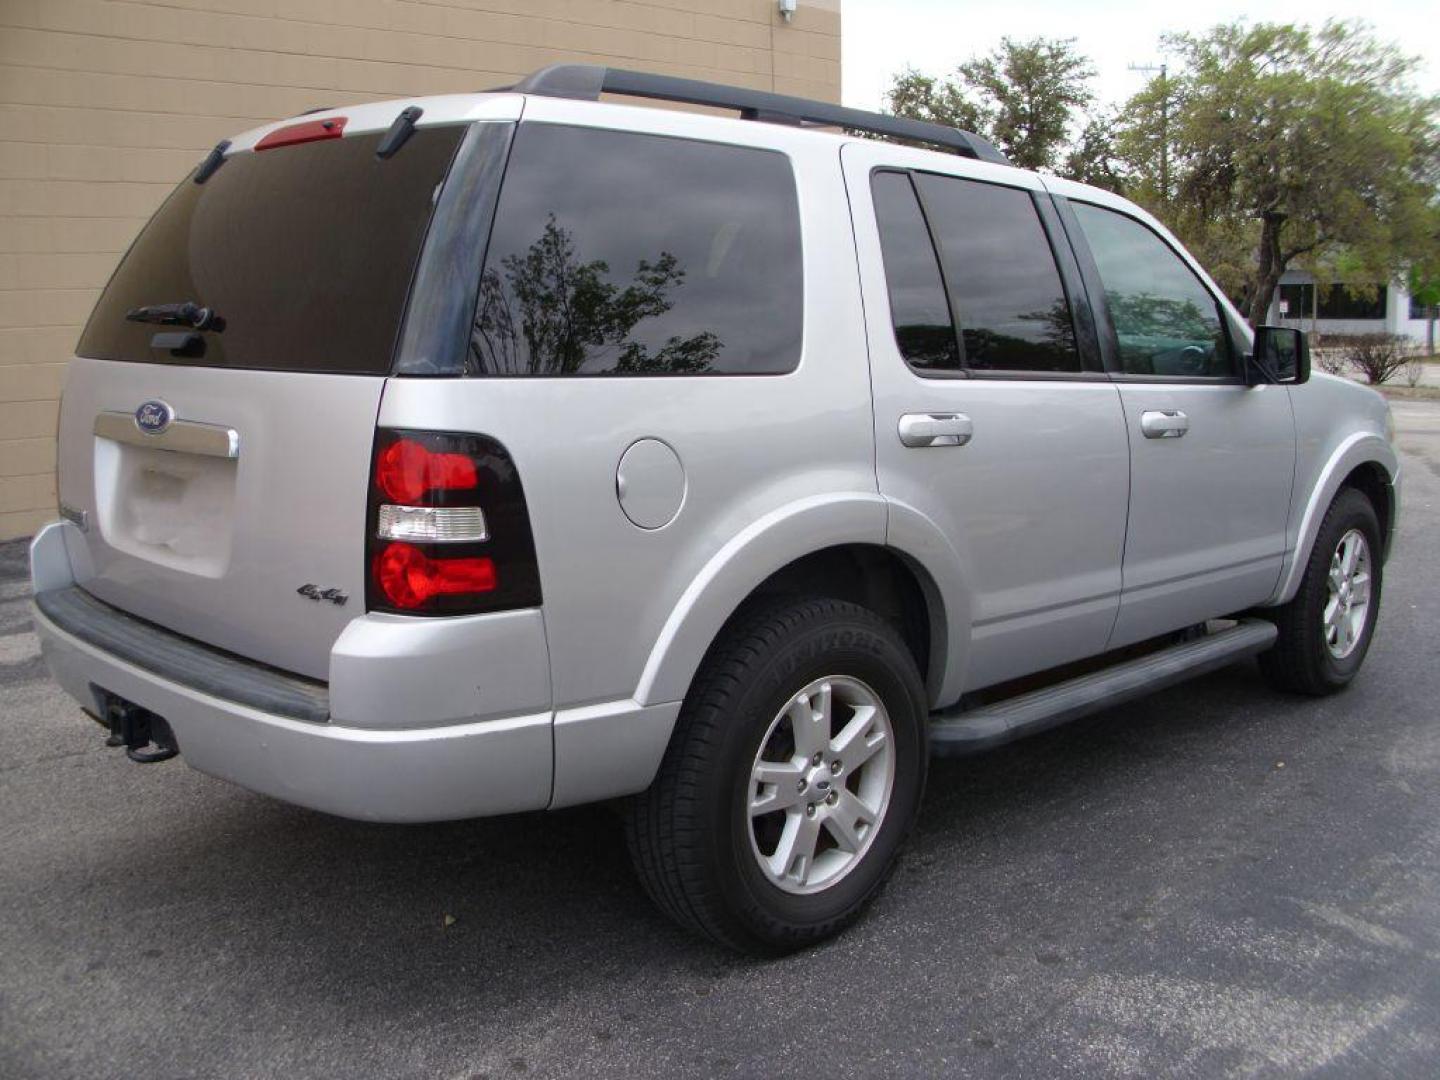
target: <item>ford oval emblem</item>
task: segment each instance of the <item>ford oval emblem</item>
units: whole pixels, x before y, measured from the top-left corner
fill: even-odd
[[[174,418],[174,410],[166,403],[160,400],[148,400],[140,405],[135,412],[134,417],[137,428],[142,432],[149,435],[158,435],[166,431]]]

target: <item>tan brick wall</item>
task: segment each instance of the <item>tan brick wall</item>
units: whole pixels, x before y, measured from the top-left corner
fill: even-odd
[[[221,138],[260,123],[321,105],[485,88],[556,61],[600,62],[839,101],[840,87],[840,0],[802,0],[791,24],[781,21],[774,0],[105,0],[0,0],[0,540],[26,535],[55,515],[54,436],[65,362],[119,254],[175,183]]]

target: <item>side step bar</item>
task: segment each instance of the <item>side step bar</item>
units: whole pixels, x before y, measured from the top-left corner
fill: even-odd
[[[1235,661],[1268,649],[1276,639],[1278,629],[1269,621],[1246,618],[1233,627],[1046,688],[1034,691],[989,706],[931,714],[929,739],[932,753],[938,756],[963,756],[983,751],[1224,667]]]

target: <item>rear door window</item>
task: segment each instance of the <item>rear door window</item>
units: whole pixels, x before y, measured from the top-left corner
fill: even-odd
[[[1021,189],[928,173],[915,173],[914,178],[938,246],[955,313],[960,323],[965,367],[978,372],[1080,372],[1082,368],[1071,311],[1049,241],[1030,193]]]
[[[184,180],[138,237],[110,281],[80,339],[78,355],[102,359],[277,370],[371,374],[388,374],[412,274],[434,203],[465,125],[419,129],[395,156],[382,161],[374,156],[381,132],[232,155],[203,185]],[[183,357],[151,346],[156,334],[177,328],[127,320],[127,313],[139,307],[186,302],[212,309],[224,328],[203,333],[200,351]]]
[[[803,310],[801,240],[795,183],[789,158],[779,152],[636,133],[533,123],[518,128],[501,193],[482,278],[468,365],[469,373],[492,376],[533,376],[771,374],[792,371],[800,359]]]
[[[880,237],[894,332],[902,356],[912,367],[924,371],[958,370],[960,366],[959,349],[943,280],[928,229],[907,173],[882,171],[872,175],[872,195]]]

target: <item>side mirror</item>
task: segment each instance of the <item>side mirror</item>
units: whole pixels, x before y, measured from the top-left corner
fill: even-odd
[[[1248,385],[1271,383],[1298,385],[1308,381],[1311,369],[1308,336],[1296,328],[1262,326],[1255,330],[1253,351],[1246,361],[1246,381]]]

